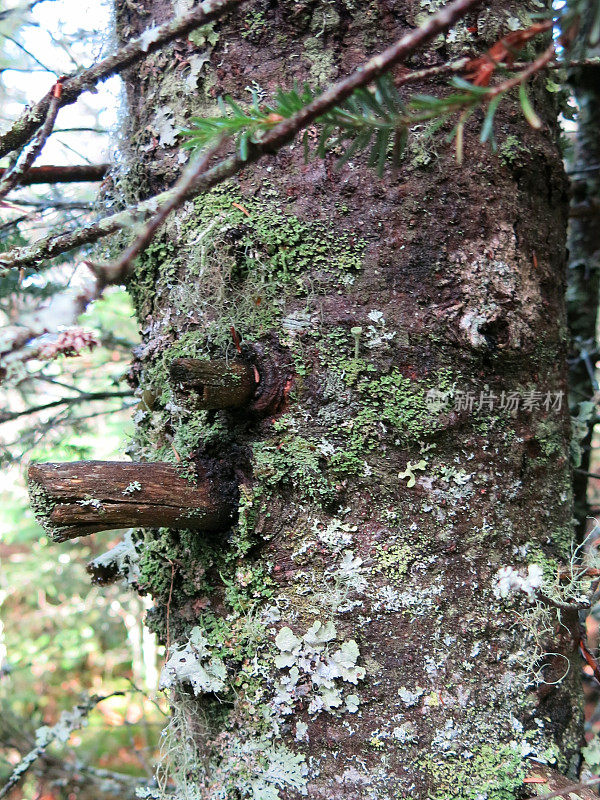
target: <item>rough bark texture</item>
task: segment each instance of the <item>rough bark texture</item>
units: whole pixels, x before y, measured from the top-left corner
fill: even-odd
[[[217,486],[208,470],[195,467],[196,479],[192,482],[179,474],[175,466],[164,463],[138,463],[95,461],[68,463],[34,463],[28,470],[30,498],[39,521],[54,540],[61,541],[102,531],[141,526],[162,526],[209,531],[226,528],[231,519],[233,493],[222,473],[217,473]]]
[[[570,558],[572,535],[568,409],[556,401],[566,389],[564,283],[566,184],[556,140],[553,103],[542,78],[534,84],[533,99],[546,124],[541,131],[530,130],[512,99],[498,114],[496,156],[477,143],[477,130],[467,131],[464,167],[458,167],[444,138],[416,131],[400,172],[379,179],[358,159],[336,172],[333,154],[305,165],[298,145],[181,209],[141,259],[130,285],[143,331],[131,378],[155,400],[139,417],[134,459],[219,457],[231,464],[240,487],[239,514],[224,544],[211,545],[185,532],[147,531],[139,582],[157,601],[149,623],[180,646],[165,669],[162,683],[172,689],[173,717],[165,747],[180,797],[237,798],[409,798],[509,800],[529,794],[524,779],[538,763],[575,776],[581,735],[577,614],[562,613],[536,595],[537,564],[550,585],[559,565]],[[128,201],[140,199],[169,185],[181,167],[171,128],[211,109],[220,92],[247,99],[251,87],[268,97],[278,85],[307,81],[321,85],[351,69],[415,24],[438,3],[353,0],[259,1],[223,26],[209,28],[153,57],[127,77],[130,148],[118,183]],[[261,418],[243,411],[193,411],[176,402],[168,370],[175,357],[225,359],[235,354],[231,326],[245,343],[258,346],[292,375],[275,411]],[[516,18],[527,22],[528,4],[496,1],[462,22],[407,66],[427,66],[489,47]],[[173,13],[166,0],[146,0],[142,16],[131,3],[117,2],[118,31],[124,39]],[[521,400],[517,409],[499,405],[512,392]],[[471,409],[460,400],[471,390],[476,399]]]
[[[590,401],[599,388],[594,376],[594,368],[598,355],[596,331],[600,285],[600,226],[597,215],[600,209],[600,171],[596,168],[600,161],[600,140],[598,133],[600,122],[600,70],[597,66],[578,69],[571,77],[580,110],[576,137],[574,157],[571,164],[573,193],[572,204],[578,213],[571,219],[569,236],[568,321],[574,344],[570,377],[570,385],[575,403]],[[590,468],[590,452],[595,413],[590,407],[589,413],[581,415],[584,419],[578,432],[580,441],[580,472],[574,474],[574,495],[580,540],[585,535],[590,508],[587,500],[588,478],[585,474]]]

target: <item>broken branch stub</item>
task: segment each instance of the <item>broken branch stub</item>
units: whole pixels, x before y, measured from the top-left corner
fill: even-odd
[[[196,404],[203,409],[239,408],[247,405],[254,396],[258,383],[258,373],[253,365],[243,362],[230,362],[181,357],[174,360],[170,366],[170,374],[175,390],[187,394],[193,391]]]
[[[226,529],[231,517],[231,504],[225,498],[228,492],[220,492],[208,473],[200,466],[196,466],[197,478],[193,484],[179,474],[175,466],[160,462],[137,463],[102,461],[83,461],[68,463],[39,463],[30,465],[28,473],[29,492],[33,511],[47,534],[57,542],[101,531],[140,527],[165,527],[209,531]]]

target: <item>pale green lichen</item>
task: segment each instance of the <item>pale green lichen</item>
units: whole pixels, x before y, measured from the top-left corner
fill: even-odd
[[[182,646],[175,645],[171,647],[171,654],[164,666],[162,671],[159,685],[159,689],[168,689],[177,684],[190,684],[196,695],[209,692],[219,692],[225,688],[225,682],[227,675],[226,667],[221,659],[214,656],[207,640],[197,626],[191,630],[187,643]]]
[[[503,165],[507,167],[513,167],[529,152],[528,148],[519,138],[510,133],[498,147],[498,155]]]
[[[499,742],[496,746],[489,744],[482,744],[478,750],[465,756],[447,756],[437,757],[431,754],[421,759],[420,764],[432,781],[433,788],[428,795],[429,800],[507,800],[514,800],[516,793],[522,786],[526,771],[520,748]]]
[[[65,527],[55,525],[51,521],[51,515],[57,503],[41,485],[34,481],[29,481],[28,488],[30,503],[31,508],[37,521],[50,538],[59,540]]]
[[[416,480],[415,470],[425,471],[427,464],[426,460],[423,459],[413,464],[410,460],[408,463],[404,471],[400,472],[397,476],[401,479],[408,479],[406,485],[408,489],[414,487]]]
[[[331,621],[324,623],[316,620],[301,638],[296,636],[289,627],[283,627],[276,636],[275,643],[280,653],[275,657],[275,666],[286,673],[277,681],[274,705],[279,713],[287,715],[299,706],[301,698],[310,698],[307,710],[310,715],[317,715],[324,711],[331,712],[341,709],[345,705],[346,710],[355,713],[357,706],[355,694],[348,703],[343,693],[343,682],[356,684],[365,678],[365,669],[356,665],[360,652],[355,640],[344,640],[336,650],[333,643],[337,636],[336,626]]]

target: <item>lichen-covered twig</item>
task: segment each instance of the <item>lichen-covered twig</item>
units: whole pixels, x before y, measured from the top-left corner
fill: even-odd
[[[257,143],[252,145],[245,160],[238,154],[228,157],[200,175],[189,185],[183,200],[195,197],[235,174],[249,163],[255,162],[266,155],[273,155],[318,117],[345,99],[356,89],[369,83],[464,16],[470,10],[480,4],[482,0],[456,0],[431,17],[420,27],[404,36],[381,53],[368,60],[345,78],[336,83],[295,114],[278,124]],[[70,250],[95,241],[133,224],[171,201],[178,191],[177,187],[119,213],[103,219],[96,223],[69,233],[45,238],[27,247],[17,248],[0,256],[0,267],[5,269],[37,265],[45,259],[52,258]]]
[[[4,197],[21,182],[21,180],[27,173],[41,152],[53,129],[61,104],[62,83],[58,81],[52,89],[52,94],[45,120],[29,146],[21,155],[12,168],[0,179],[0,199]]]
[[[221,17],[246,0],[203,0],[205,1],[183,16],[177,17],[161,26],[146,31],[138,38],[126,44],[117,51],[91,67],[79,73],[68,76],[62,80],[62,93],[60,99],[60,107],[71,104],[84,92],[112,75],[117,74],[169,42],[186,35],[196,28]],[[12,124],[11,128],[0,137],[0,158],[26,144],[41,126],[47,117],[53,95],[52,90]]]
[[[66,711],[62,713],[58,722],[52,727],[44,726],[36,731],[36,745],[14,768],[6,784],[0,788],[0,800],[4,797],[20,782],[22,778],[35,762],[45,754],[46,750],[54,741],[67,742],[71,733],[87,724],[87,718],[91,710],[101,702],[111,697],[124,695],[120,690],[105,696],[92,696],[85,702],[76,706],[70,711]]]

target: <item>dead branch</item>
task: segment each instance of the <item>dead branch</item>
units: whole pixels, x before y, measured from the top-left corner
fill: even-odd
[[[101,531],[140,527],[165,527],[208,531],[223,530],[230,521],[231,509],[230,504],[231,486],[215,485],[213,479],[203,467],[196,467],[196,481],[192,482],[182,476],[174,465],[161,462],[136,462],[83,461],[70,463],[32,463],[28,471],[29,489],[32,507],[41,525],[56,542]]]
[[[105,177],[111,167],[109,163],[99,164],[63,166],[48,165],[32,168],[20,177],[19,182],[21,186],[50,183],[99,182]],[[7,175],[8,170],[0,167],[0,180]]]
[[[178,394],[184,394],[187,401],[195,402],[200,409],[219,409],[245,406],[253,396],[257,387],[257,373],[248,363],[203,360],[190,358],[179,358],[174,360],[170,367],[170,376]]]

